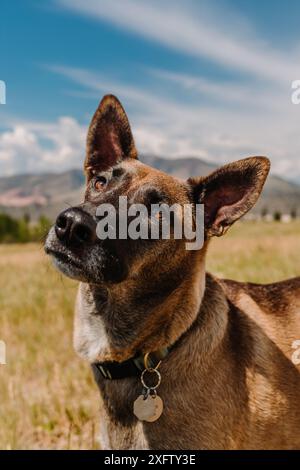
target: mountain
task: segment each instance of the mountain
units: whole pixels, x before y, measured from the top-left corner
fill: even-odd
[[[0,211],[8,213],[16,217],[18,217],[26,213],[30,214],[31,218],[36,219],[43,214],[47,215],[49,218],[54,219],[61,209],[76,204],[81,200],[85,178],[81,170],[74,169],[58,174],[52,173],[33,175],[19,175],[0,178]]]
[[[77,204],[81,201],[84,190],[85,178],[81,170],[74,169],[60,173],[52,173],[33,175],[18,175],[0,178],[0,211],[5,212],[17,217],[26,213],[30,215],[33,220],[44,214],[53,220],[62,209]],[[260,214],[263,209],[270,213],[277,211],[284,213],[289,213],[293,210],[298,210],[299,217],[300,193],[300,186],[275,175],[269,175],[261,197],[252,212]],[[148,155],[144,155],[141,160],[146,163],[174,176],[182,178],[199,175],[205,176],[219,166],[194,157],[171,159]]]

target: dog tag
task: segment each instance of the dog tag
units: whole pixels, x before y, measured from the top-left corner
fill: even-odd
[[[153,422],[159,419],[163,411],[163,402],[161,398],[157,395],[153,395],[149,394],[145,399],[145,395],[141,395],[134,401],[134,413],[137,418],[141,421]]]

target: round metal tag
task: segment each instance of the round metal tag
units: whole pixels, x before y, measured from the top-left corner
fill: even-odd
[[[151,395],[149,394],[146,399],[143,394],[137,398],[134,403],[134,413],[137,418],[141,421],[153,422],[159,419],[163,411],[163,402],[161,398],[157,395]]]

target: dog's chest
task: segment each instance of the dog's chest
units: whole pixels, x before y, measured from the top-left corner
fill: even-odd
[[[102,449],[148,449],[149,445],[144,430],[143,423],[136,419],[133,412],[133,402],[140,392],[140,388],[138,379],[134,378],[110,381],[103,379],[97,367],[92,366],[95,379],[100,391],[101,399],[100,426],[100,444]]]
[[[74,347],[78,355],[87,360],[91,363],[101,356],[109,353],[110,349],[109,341],[103,320],[100,315],[97,314],[97,309],[88,286],[81,283],[79,286],[76,302],[75,309],[74,334]]]
[[[102,406],[100,416],[100,434],[99,438],[101,449],[106,450],[128,450],[126,449],[135,450],[145,450],[149,449],[149,445],[145,435],[142,422],[137,422],[133,425],[125,426],[111,419],[111,417],[104,406]]]

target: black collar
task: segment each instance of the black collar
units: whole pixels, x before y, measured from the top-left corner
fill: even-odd
[[[140,376],[141,372],[145,369],[144,360],[144,354],[140,355],[137,355],[121,363],[112,361],[102,362],[97,362],[92,364],[92,368],[96,374],[100,372],[103,377],[108,380],[121,379],[128,377],[133,377]],[[165,348],[158,351],[149,354],[147,364],[148,362],[148,367],[156,367],[160,360],[164,359],[170,352],[171,348]]]

